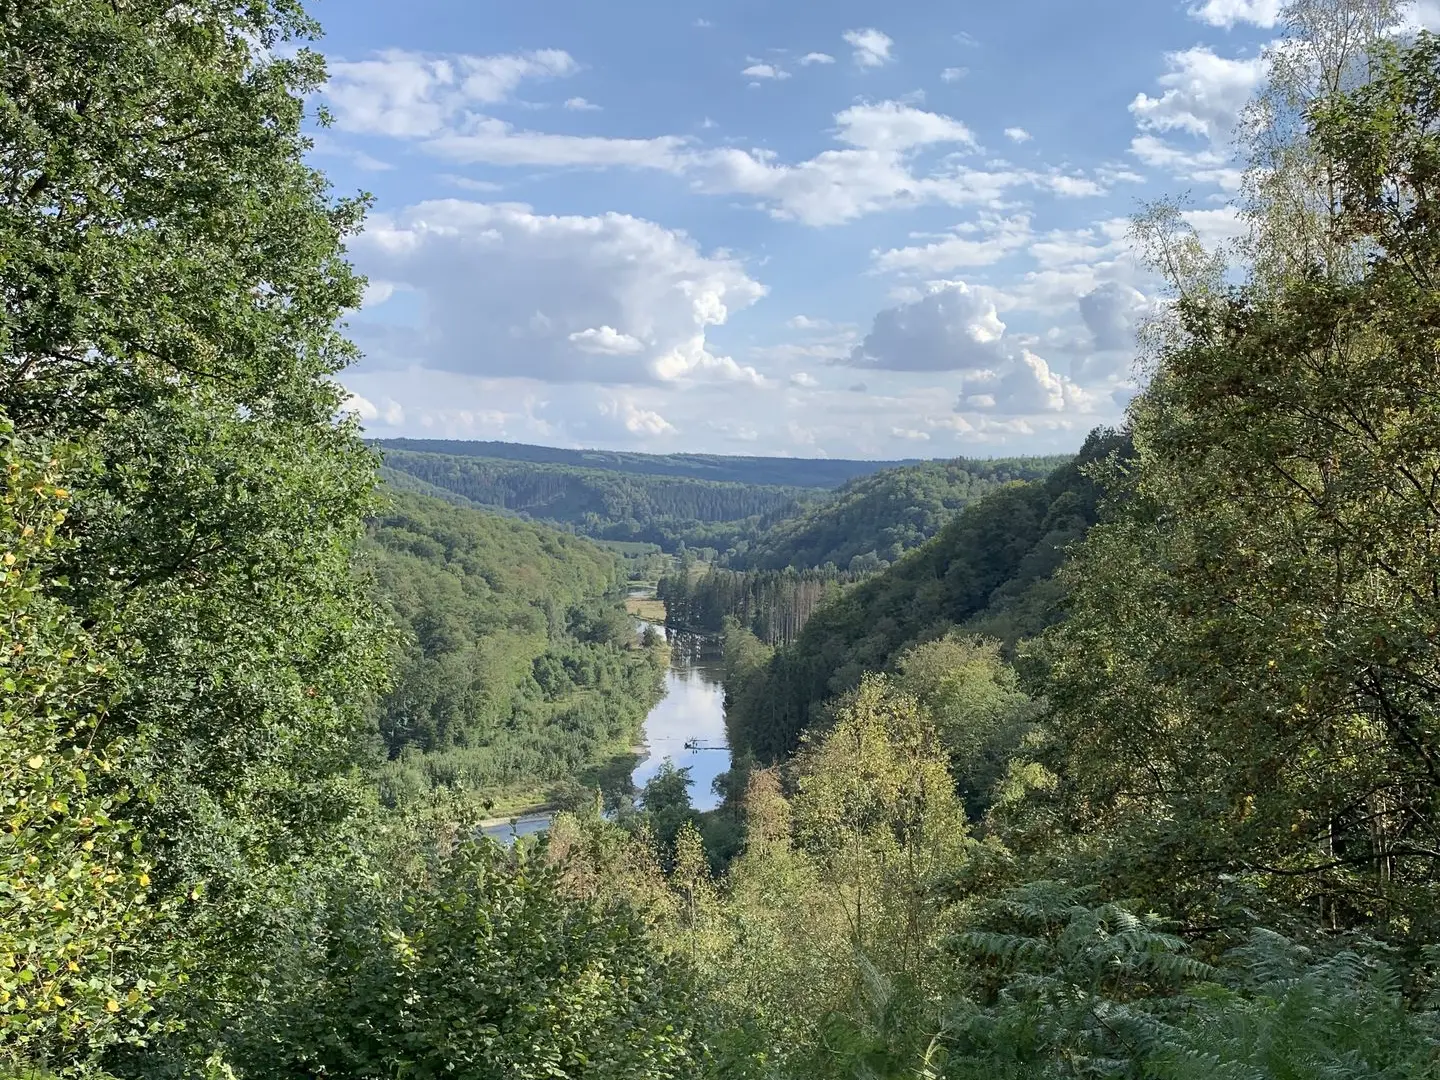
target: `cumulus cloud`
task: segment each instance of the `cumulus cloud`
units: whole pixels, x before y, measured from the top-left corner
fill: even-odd
[[[1205,3],[1191,7],[1188,13],[1194,18],[1213,26],[1229,29],[1238,23],[1249,23],[1264,28],[1273,28],[1280,20],[1285,0],[1206,0]]]
[[[691,154],[686,172],[698,190],[719,194],[753,195],[776,216],[818,226],[839,224],[873,212],[937,202],[954,206],[999,206],[1012,189],[1027,186],[1048,189],[1066,197],[1099,194],[1104,186],[1086,178],[1022,169],[994,161],[982,168],[962,164],[952,152],[926,173],[916,173],[915,154],[929,147],[950,146],[966,152],[978,149],[974,135],[964,122],[901,102],[889,101],[853,106],[836,115],[836,135],[843,146],[795,164],[785,164],[769,151],[725,148]]]
[[[819,380],[812,375],[802,371],[794,373],[790,377],[790,382],[793,386],[806,389],[812,389],[819,386]]]
[[[1266,78],[1267,66],[1265,58],[1239,59],[1222,58],[1204,46],[1166,54],[1168,70],[1158,81],[1162,92],[1157,98],[1141,92],[1128,107],[1141,131],[1131,142],[1131,153],[1144,164],[1164,170],[1177,177],[1201,183],[1212,183],[1227,191],[1237,190],[1243,176],[1234,163],[1232,140],[1242,112]],[[1167,136],[1190,140],[1187,145],[1178,145]]]
[[[860,68],[876,68],[891,62],[894,58],[892,54],[893,40],[887,35],[875,28],[866,28],[844,32],[843,39],[852,47],[854,61]]]
[[[354,414],[367,424],[373,426],[379,424],[391,427],[397,427],[405,423],[405,412],[398,402],[386,398],[382,407],[357,394],[349,393],[342,404],[341,412]]]
[[[956,411],[973,410],[1015,416],[1043,413],[1088,412],[1092,403],[1091,397],[1065,377],[1052,371],[1044,359],[1026,349],[1021,349],[1003,369],[985,371],[966,377]]]
[[[1023,128],[1019,127],[1009,127],[1004,130],[1004,135],[1010,140],[1018,144],[1029,142],[1032,138],[1031,134]]]
[[[1205,46],[1165,54],[1168,71],[1157,80],[1164,93],[1153,98],[1142,91],[1128,107],[1142,130],[1164,132],[1181,131],[1207,139],[1212,145],[1223,146],[1229,141],[1242,111],[1265,77],[1266,65],[1263,58],[1239,59],[1222,58]]]
[[[704,255],[687,235],[621,213],[594,217],[537,215],[526,206],[445,200],[421,203],[395,215],[378,215],[352,247],[363,270],[419,294],[425,311],[423,324],[373,346],[362,323],[354,328],[376,363],[397,367],[410,364],[468,374],[611,384],[675,383],[699,379],[762,385],[760,373],[708,349],[707,331],[760,299],[766,291],[732,257]]]
[[[1154,303],[1143,293],[1129,285],[1116,281],[1108,281],[1080,298],[1079,309],[1085,325],[1092,335],[1094,348],[1104,351],[1132,349],[1135,344],[1137,331],[1141,323],[1154,309]]]
[[[600,111],[602,107],[589,101],[582,97],[573,97],[568,99],[564,102],[564,106],[567,110],[576,111]]]
[[[790,78],[790,73],[773,64],[761,62],[754,62],[740,72],[744,76],[752,79],[775,80],[782,80]]]
[[[658,412],[637,406],[632,400],[625,398],[600,400],[596,407],[602,423],[586,425],[590,430],[609,428],[619,429],[633,436],[653,437],[678,434],[678,429]]]
[[[922,296],[883,310],[876,314],[870,333],[854,349],[848,361],[852,366],[907,372],[956,372],[964,375],[956,411],[1016,416],[1044,413],[1090,412],[1095,398],[1070,379],[1052,370],[1047,361],[1011,339],[991,297],[962,281],[932,282]]]
[[[1023,215],[1008,218],[988,217],[955,228],[950,234],[926,244],[893,249],[876,253],[874,259],[876,268],[885,271],[912,271],[929,274],[941,273],[961,268],[992,265],[1014,252],[1025,248],[1032,238],[1029,218]]]
[[[898,102],[888,101],[851,107],[836,115],[837,132],[841,141],[863,149],[902,152],[924,146],[949,143],[975,148],[977,144],[972,131],[964,124],[947,116],[926,111]]]
[[[853,349],[848,362],[854,366],[901,371],[944,371],[983,370],[1004,364],[1008,357],[1006,343],[1002,340],[1006,329],[992,301],[963,282],[948,282],[935,286],[921,298],[880,311],[863,341]]]
[[[800,58],[799,63],[803,66],[808,66],[816,64],[827,65],[836,63],[835,57],[822,52],[810,52]]]
[[[969,73],[969,69],[965,67],[948,67],[943,69],[940,76],[942,81],[949,83],[957,82],[965,77]]]
[[[366,61],[331,60],[324,94],[339,130],[400,137],[424,137],[438,133],[470,107],[502,102],[526,79],[567,76],[579,69],[574,59],[564,50],[543,50],[525,53],[482,56],[464,54],[439,57],[401,50],[387,50]]]

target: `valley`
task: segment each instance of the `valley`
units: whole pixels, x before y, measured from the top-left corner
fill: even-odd
[[[327,8],[328,39],[302,0],[27,0],[0,11],[0,1080],[1436,1080],[1440,1064],[1440,41],[1434,4],[1373,0],[1087,5],[740,5],[348,3]]]

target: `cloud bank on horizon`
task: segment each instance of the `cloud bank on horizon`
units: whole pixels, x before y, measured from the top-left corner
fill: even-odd
[[[1231,200],[1241,181],[1230,132],[1265,75],[1262,49],[1278,30],[1280,0],[1210,0],[1097,11],[1063,0],[957,8],[932,0],[901,6],[846,0],[731,16],[717,3],[595,5],[573,0],[481,11],[458,0],[413,0],[402,9],[370,0],[323,9],[331,77],[322,97],[334,120],[314,152],[339,187],[374,191],[377,209],[350,251],[371,285],[350,329],[367,356],[343,381],[371,434],[496,439],[648,450],[882,457],[1042,452],[1075,448],[1093,425],[1117,420],[1135,389],[1135,329],[1157,303],[1158,283],[1133,259],[1127,241],[1128,217],[1145,199],[1188,190],[1191,224],[1212,241],[1234,234]]]

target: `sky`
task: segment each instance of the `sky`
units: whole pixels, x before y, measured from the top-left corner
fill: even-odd
[[[321,96],[334,122],[317,134],[312,161],[330,175],[337,193],[372,192],[375,208],[349,255],[371,284],[348,329],[366,357],[342,379],[369,435],[514,441],[630,450],[897,459],[1061,452],[1076,449],[1093,426],[1117,422],[1136,389],[1134,330],[1163,294],[1126,242],[1130,216],[1157,196],[1181,196],[1189,222],[1212,244],[1233,234],[1239,174],[1230,137],[1239,113],[1264,79],[1263,46],[1279,32],[1280,0],[608,0],[316,0],[331,77]]]

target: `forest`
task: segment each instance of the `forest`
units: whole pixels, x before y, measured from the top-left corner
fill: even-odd
[[[1236,204],[1245,235],[1222,259],[1168,202],[1137,214],[1132,242],[1170,291],[1144,336],[1147,379],[1118,430],[1094,430],[1078,455],[959,501],[913,549],[824,590],[793,633],[756,633],[768,574],[829,575],[813,565],[763,568],[704,587],[719,598],[734,758],[714,815],[694,812],[684,771],[662,770],[632,803],[605,805],[585,776],[632,730],[665,660],[621,615],[617,558],[583,536],[386,484],[337,377],[358,355],[343,326],[366,286],[346,258],[369,199],[339,197],[308,160],[307,103],[327,74],[299,1],[40,0],[4,7],[0,27],[0,1077],[93,1080],[695,1080],[1430,1080],[1440,1071],[1440,115],[1440,36],[1398,32],[1399,8],[1383,0],[1301,0],[1287,5],[1257,109],[1240,136],[1249,164]],[[492,794],[521,779],[576,784],[546,836],[505,847],[480,835]],[[686,512],[731,498],[728,480],[683,495]],[[630,476],[600,469],[629,508],[650,497]]]
[[[959,510],[1004,484],[1041,477],[1062,463],[1061,458],[1004,459],[938,461],[889,469],[847,482],[832,496],[814,502],[770,524],[727,563],[733,567],[771,570],[819,568],[831,564],[841,569],[860,571],[887,565],[934,536]]]
[[[728,550],[761,527],[764,519],[792,513],[804,499],[822,496],[821,490],[584,468],[569,465],[414,452],[392,448],[385,451],[385,466],[391,485],[520,515],[599,539],[656,544],[673,552],[682,542],[690,547]]]
[[[395,493],[369,522],[359,564],[374,584],[374,597],[395,631],[389,685],[375,703],[375,724],[387,760],[378,773],[382,801],[391,806],[413,801],[438,787],[479,792],[500,811],[556,803],[581,777],[612,759],[628,762],[644,715],[660,696],[663,649],[639,649],[633,621],[624,611],[617,558],[584,540],[537,525],[447,505],[421,496]]]
[[[592,449],[578,450],[493,441],[396,438],[370,441],[386,456],[395,451],[431,455],[476,457],[500,461],[566,466],[577,469],[613,471],[632,476],[674,477],[751,486],[835,489],[853,479],[886,468],[922,462],[851,460],[828,458],[754,457],[681,453],[665,455]]]

